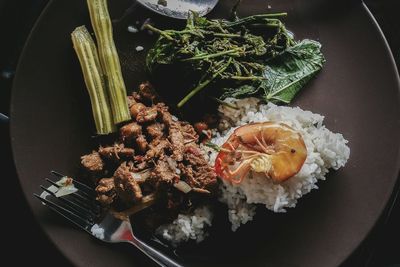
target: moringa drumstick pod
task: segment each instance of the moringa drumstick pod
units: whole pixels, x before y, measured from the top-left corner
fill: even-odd
[[[102,135],[111,133],[116,131],[116,127],[113,122],[111,110],[109,106],[109,101],[104,81],[104,76],[100,64],[96,47],[92,38],[85,26],[80,26],[73,31],[71,35],[72,42],[81,66],[86,86],[90,97],[93,115],[96,127],[97,133]]]
[[[113,31],[107,5],[107,0],[87,0],[87,3],[90,15],[92,26],[94,30],[97,42],[100,61],[103,71],[106,77],[106,82],[109,94],[112,113],[113,115],[114,123],[117,124],[131,119],[128,107],[126,96],[127,96],[126,89],[122,75],[120,63],[118,55],[113,38]]]

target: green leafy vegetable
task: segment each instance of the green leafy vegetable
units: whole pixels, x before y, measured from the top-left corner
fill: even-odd
[[[321,52],[321,44],[315,41],[309,40],[306,39],[294,46],[289,48],[281,55],[268,62],[265,72],[266,80],[261,83],[263,88],[266,93],[266,100],[271,101],[275,101],[289,103],[303,86],[322,69],[323,64],[325,60]]]
[[[278,18],[286,16],[286,13],[266,14],[256,15],[231,21],[223,20],[209,20],[192,13],[187,22],[186,27],[182,30],[161,30],[149,25],[144,26],[160,35],[154,47],[150,50],[146,60],[147,69],[154,75],[161,66],[173,65],[189,73],[196,82],[186,92],[186,96],[178,103],[178,107],[182,106],[199,92],[213,83],[222,82],[234,84],[240,84],[264,80],[263,73],[265,69],[265,62],[280,54],[295,44],[293,36]],[[177,75],[181,76],[183,72],[177,71]],[[221,95],[219,91],[215,96]]]
[[[184,88],[183,97],[176,106],[181,107],[193,97],[206,88],[214,88],[206,92],[216,98],[257,96],[262,98],[266,101],[289,103],[303,86],[321,69],[325,60],[321,52],[321,46],[318,42],[310,40],[295,41],[292,33],[286,29],[280,18],[286,16],[287,13],[263,14],[240,18],[234,13],[234,20],[230,21],[221,19],[209,20],[192,13],[187,22],[186,27],[182,30],[161,30],[149,25],[145,26],[150,30],[161,35],[147,56],[146,63],[148,69],[157,80],[157,71],[164,66],[169,66],[176,71],[176,77],[168,77],[173,80],[178,80],[184,77],[190,77],[189,81],[195,81]]]
[[[305,39],[299,43],[289,48],[280,55],[266,62],[266,68],[264,72],[265,80],[254,83],[250,85],[243,85],[238,88],[230,88],[225,90],[222,98],[231,97],[242,97],[254,95],[263,97],[266,101],[290,103],[295,96],[299,91],[311,78],[315,76],[322,67],[325,60],[321,52],[321,44],[312,40]]]

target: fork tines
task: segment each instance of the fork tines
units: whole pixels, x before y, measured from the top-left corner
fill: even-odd
[[[81,228],[90,233],[91,228],[95,223],[96,218],[99,216],[100,208],[95,198],[95,191],[86,185],[75,180],[73,180],[73,184],[79,190],[65,196],[57,197],[53,190],[48,187],[42,185],[40,186],[43,191],[42,195],[34,194],[35,198],[36,197],[44,204],[57,213],[61,215]],[[50,185],[59,188],[62,187],[55,182],[47,178],[46,180]],[[52,174],[58,178],[66,177],[65,176],[55,171],[51,171]]]
[[[96,193],[93,188],[90,187],[85,184],[78,181],[74,179],[73,178],[73,182],[75,186],[81,190],[82,190],[86,193],[92,195],[90,196],[95,196],[96,194]],[[56,171],[52,170],[50,173],[57,177],[61,179],[62,178],[66,176]]]

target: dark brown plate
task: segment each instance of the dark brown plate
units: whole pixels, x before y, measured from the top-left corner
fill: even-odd
[[[231,235],[224,219],[212,229],[212,236],[196,249],[187,248],[182,255],[185,265],[193,266],[337,266],[347,258],[367,235],[382,212],[392,192],[399,170],[400,115],[399,78],[386,42],[375,21],[361,1],[305,1],[282,0],[270,1],[244,0],[240,12],[242,16],[268,11],[267,3],[272,6],[272,11],[289,11],[288,25],[296,34],[298,39],[308,37],[318,39],[323,45],[323,51],[327,60],[325,67],[315,80],[304,89],[293,104],[326,116],[326,124],[329,129],[342,133],[350,141],[351,157],[345,168],[329,174],[326,182],[319,182],[320,189],[312,192],[300,201],[298,207],[285,214],[272,214],[261,209],[253,222],[247,224]],[[11,125],[12,145],[16,165],[23,190],[35,215],[46,232],[68,259],[78,266],[142,266],[152,264],[135,249],[127,245],[111,245],[102,243],[75,228],[50,212],[32,197],[52,168],[71,175],[77,174],[79,167],[79,156],[91,150],[93,127],[89,103],[79,66],[70,41],[70,33],[76,26],[89,23],[85,1],[78,0],[65,1],[52,1],[43,14],[32,32],[20,62],[12,96]],[[132,89],[145,78],[143,62],[145,52],[137,53],[133,50],[137,44],[148,48],[152,38],[145,35],[134,35],[126,32],[126,25],[136,22],[134,17],[129,17],[115,28],[116,43],[120,52],[127,87]],[[113,17],[119,17],[131,1],[110,1]],[[222,16],[226,14],[233,1],[222,0],[211,16]],[[141,10],[134,16],[148,16],[145,11]]]

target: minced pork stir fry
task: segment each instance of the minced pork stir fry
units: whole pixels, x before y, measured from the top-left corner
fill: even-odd
[[[187,122],[181,121],[170,113],[167,106],[161,102],[149,83],[142,83],[138,91],[127,97],[132,120],[125,123],[119,128],[119,133],[113,142],[107,146],[101,146],[90,154],[82,156],[81,163],[93,178],[96,184],[97,200],[105,206],[118,210],[124,210],[129,209],[130,214],[134,213],[155,203],[164,208],[177,211],[191,209],[193,205],[193,199],[211,196],[217,189],[217,178],[214,170],[207,162],[199,146],[199,134],[192,125]],[[200,131],[205,131],[201,127]]]

